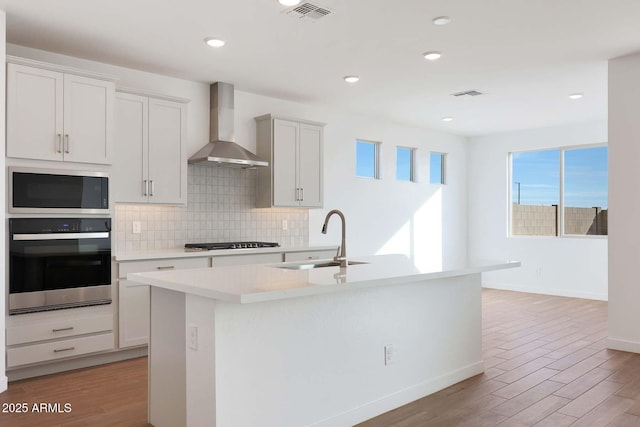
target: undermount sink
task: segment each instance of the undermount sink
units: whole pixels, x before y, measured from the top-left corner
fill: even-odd
[[[329,267],[339,267],[341,262],[323,260],[325,261],[309,262],[297,264],[275,265],[273,267],[284,269],[297,270],[304,270],[320,268]],[[354,265],[365,264],[369,264],[368,262],[358,261],[348,261],[348,266]]]

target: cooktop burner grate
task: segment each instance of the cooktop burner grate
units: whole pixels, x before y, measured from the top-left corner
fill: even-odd
[[[274,242],[260,242],[250,241],[248,242],[228,242],[206,243],[189,243],[185,244],[185,249],[190,250],[215,250],[234,249],[257,248],[262,248],[279,247],[280,245]]]

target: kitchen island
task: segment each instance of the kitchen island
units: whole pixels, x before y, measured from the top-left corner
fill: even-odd
[[[345,426],[360,422],[482,372],[480,274],[485,271],[518,267],[520,262],[480,262],[429,270],[420,269],[407,257],[399,254],[357,258],[367,263],[342,267],[311,268],[300,263],[268,264],[129,274],[129,280],[151,285],[151,332],[149,354],[149,420],[155,427],[172,426]]]

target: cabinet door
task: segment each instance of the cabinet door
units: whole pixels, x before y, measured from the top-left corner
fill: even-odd
[[[323,131],[322,127],[301,123],[299,128],[298,161],[298,185],[300,188],[300,206],[309,207],[322,207],[323,203],[323,166],[322,162],[323,156]]]
[[[149,200],[152,203],[186,204],[185,184],[186,178],[186,160],[183,155],[186,136],[186,104],[149,98],[149,177],[151,190]]]
[[[112,191],[112,196],[115,202],[148,202],[147,178],[148,174],[148,98],[140,96],[122,93],[118,93],[116,97],[115,112],[114,153],[113,170],[111,175]]]
[[[7,156],[12,157],[47,160],[62,160],[63,106],[63,85],[64,77],[62,73],[14,64],[8,64],[7,69]]]
[[[274,119],[273,128],[273,163],[272,167],[273,175],[273,205],[283,207],[292,206],[299,207],[299,192],[296,180],[297,147],[297,143],[299,135],[299,124],[295,122],[278,119]]]
[[[115,91],[113,82],[104,81],[75,75],[64,74],[64,161],[104,164],[111,164],[111,137],[113,118],[113,107]]]
[[[143,285],[121,279],[119,282],[119,347],[122,348],[148,344],[149,336],[150,304],[150,293],[148,285]]]

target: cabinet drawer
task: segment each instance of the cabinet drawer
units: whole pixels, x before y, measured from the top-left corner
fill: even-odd
[[[47,340],[113,330],[113,314],[106,314],[94,316],[74,316],[70,311],[67,316],[57,319],[47,319],[42,321],[20,325],[16,325],[7,327],[6,334],[7,346],[21,344],[30,342]]]
[[[114,349],[114,337],[113,333],[106,333],[97,335],[83,337],[43,343],[14,348],[7,349],[7,367],[14,367],[29,364],[59,359],[102,351]]]
[[[210,267],[210,262],[209,257],[185,258],[162,259],[145,261],[123,262],[118,262],[118,278],[126,278],[127,274],[132,273],[136,273],[167,270],[180,269],[201,268]]]
[[[267,254],[257,254],[237,255],[212,257],[212,267],[238,265],[254,264],[273,263],[277,263],[282,262],[282,253],[269,253]]]
[[[296,261],[301,261],[319,259],[332,259],[336,254],[336,250],[320,250],[318,251],[290,252],[285,254],[284,258],[285,262]]]

